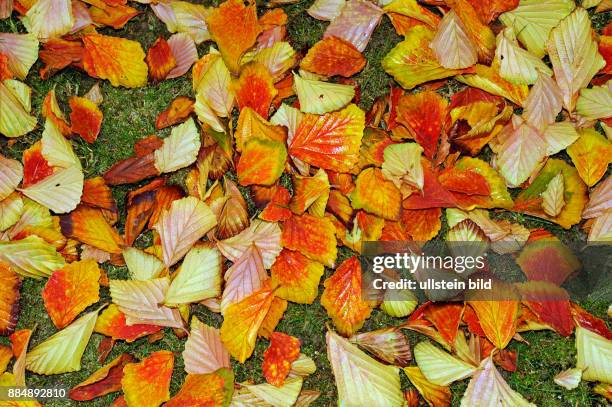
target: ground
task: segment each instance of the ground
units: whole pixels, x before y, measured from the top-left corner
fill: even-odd
[[[74,140],[75,149],[82,162],[86,177],[100,175],[116,161],[131,156],[135,141],[155,133],[163,137],[169,134],[168,130],[156,131],[154,125],[156,117],[178,95],[193,96],[190,74],[137,89],[114,88],[107,82],[102,82],[104,122],[97,141],[92,146],[79,139]],[[603,399],[594,394],[584,382],[575,390],[568,391],[553,383],[552,378],[559,372],[575,365],[575,341],[573,336],[564,338],[552,332],[525,332],[524,337],[529,344],[513,341],[508,347],[518,351],[518,371],[511,375],[503,373],[511,387],[539,406],[551,407],[605,405]],[[325,351],[326,324],[330,321],[318,300],[312,305],[290,304],[277,330],[302,338],[302,352],[313,358],[318,368],[317,372],[305,380],[304,388],[318,390],[322,393],[315,406],[335,405],[336,395],[333,376]],[[365,52],[368,62],[364,70],[355,77],[361,87],[361,107],[368,109],[376,98],[387,93],[393,80],[382,69],[380,61],[401,38],[397,35],[387,17],[383,17]],[[43,82],[38,75],[39,61],[31,71],[25,82],[32,87],[33,111],[39,114],[42,101],[49,90],[54,89],[64,111],[68,111],[66,103],[69,96],[86,93],[96,80],[71,68]],[[56,331],[44,308],[40,293],[46,282],[26,279],[22,288],[21,311],[18,328],[36,328],[31,345],[36,345]],[[290,42],[297,51],[305,51],[321,38],[327,24],[309,17],[305,11],[313,1],[307,0],[286,7]],[[184,380],[183,360],[180,355],[185,344],[167,329],[162,340],[151,345],[145,337],[131,344],[116,343],[108,361],[126,351],[141,359],[154,350],[165,349],[175,352],[176,358],[170,393],[176,393]],[[162,22],[146,7],[137,3],[129,3],[144,12],[132,20],[121,30],[103,29],[103,33],[138,40],[146,51],[159,35],[169,36]],[[100,367],[97,358],[97,348],[103,336],[94,334],[84,354],[81,371],[62,375],[44,376],[28,373],[28,384],[33,387],[52,386],[72,387],[83,380]],[[233,362],[237,381],[252,380],[262,383],[261,358],[268,342],[260,339],[253,356],[243,365]],[[43,121],[39,115],[39,127],[9,147],[4,139],[0,139],[0,152],[19,159],[23,150],[41,137]],[[583,238],[577,228],[567,231],[530,217],[512,214],[512,219],[528,226],[547,227],[564,239]],[[401,322],[375,309],[362,331],[397,325]],[[192,306],[192,313],[208,324],[219,327],[223,319],[202,306]],[[597,316],[605,318],[608,303],[593,300],[581,304]],[[23,25],[15,18],[0,22],[0,32],[23,32]],[[112,188],[120,209],[124,208],[125,194],[136,186],[130,185]],[[127,278],[126,268],[103,265],[110,278]],[[467,380],[453,385],[453,405],[458,405]],[[108,406],[118,394],[114,393],[87,403],[92,406]],[[599,29],[610,20],[610,12],[594,16],[594,25]],[[441,90],[447,97],[462,85],[452,82]],[[65,400],[47,403],[48,407],[84,404]],[[185,173],[180,171],[171,177],[172,183],[182,184]],[[406,331],[413,346],[424,337]],[[200,56],[207,53],[211,43],[204,43],[197,48]],[[103,301],[110,302],[109,290],[102,287],[101,296]],[[137,241],[138,245],[146,245],[151,236],[143,236]],[[346,250],[341,250],[340,261],[352,254]],[[407,389],[410,385],[402,373],[402,386]],[[124,213],[118,226],[121,231]],[[7,343],[6,338],[0,338],[0,343]],[[332,273],[327,268],[325,278]]]

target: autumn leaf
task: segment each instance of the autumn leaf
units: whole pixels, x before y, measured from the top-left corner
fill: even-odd
[[[270,337],[270,345],[264,353],[264,358],[262,366],[262,370],[267,382],[276,386],[282,386],[291,368],[291,363],[298,359],[300,352],[300,348],[301,344],[299,339],[280,332],[274,332]]]
[[[123,376],[121,380],[121,385],[128,405],[136,405],[146,407],[156,407],[169,400],[170,398],[169,388],[174,364],[174,354],[169,351],[163,350],[152,353],[147,357],[138,363],[128,363],[123,369]]]

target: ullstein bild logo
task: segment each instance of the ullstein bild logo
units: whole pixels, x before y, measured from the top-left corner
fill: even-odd
[[[588,245],[583,242],[562,242],[558,240],[541,240],[526,243],[517,254],[517,250],[507,250],[510,246],[483,242],[432,241],[428,242],[400,241],[388,242],[365,242],[360,259],[362,264],[362,295],[369,300],[404,301],[410,297],[433,301],[494,300],[515,300],[520,296],[522,286],[532,279],[531,270],[537,270],[543,287],[548,284],[559,286],[564,290],[554,290],[556,298],[549,298],[551,290],[541,290],[538,300],[558,300],[559,292],[574,300],[596,297],[611,301],[612,253],[610,244]],[[521,257],[521,253],[527,253],[528,263]]]

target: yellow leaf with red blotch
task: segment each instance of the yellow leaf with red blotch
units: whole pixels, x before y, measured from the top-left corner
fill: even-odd
[[[138,363],[131,363],[126,365],[123,370],[123,376],[121,383],[128,407],[157,407],[170,399],[170,394],[169,390],[174,364],[174,355],[171,351],[162,350],[151,354]]]
[[[404,226],[407,233],[411,236],[413,240],[422,242],[429,241],[437,235],[441,227],[441,208],[433,208],[429,209],[418,209],[414,210],[402,209],[401,222]]]
[[[581,214],[588,200],[587,195],[587,188],[576,169],[561,159],[548,159],[546,164],[535,179],[531,182],[530,186],[519,194],[516,199],[513,211],[520,212],[550,220],[567,229],[581,221]],[[555,217],[549,217],[544,211],[541,205],[541,195],[554,177],[562,172],[564,183],[564,198],[565,204],[559,214]]]
[[[513,286],[507,284],[502,282],[494,282],[493,288],[490,293],[479,292],[473,295],[468,302],[477,315],[480,326],[488,339],[499,349],[504,349],[510,341],[516,332],[520,303],[518,294]]]
[[[67,327],[51,336],[28,352],[26,358],[26,369],[38,374],[50,375],[78,371],[81,369],[81,359],[92,333],[97,317],[98,312],[97,310],[84,315]]]
[[[360,262],[357,257],[351,257],[343,262],[335,271],[333,275],[324,282],[324,291],[321,297],[321,304],[326,310],[340,333],[346,336],[350,336],[362,327],[366,319],[370,316],[371,310],[370,304],[362,298],[362,270]]]
[[[311,177],[306,177],[298,175],[294,175],[293,180],[294,193],[289,206],[292,211],[297,214],[302,214],[307,210],[312,214],[319,217],[323,217],[330,191],[330,185],[327,173],[320,168],[315,175]]]
[[[333,268],[336,259],[337,253],[335,230],[333,223],[327,218],[319,218],[309,214],[305,214],[300,216],[294,216],[284,222],[282,234],[282,243],[285,248],[298,251],[305,256]]]
[[[221,339],[232,356],[241,363],[250,357],[254,349],[258,331],[271,306],[274,295],[271,285],[267,281],[260,290],[253,293],[239,302],[229,306],[224,316],[224,320],[220,329]]]
[[[119,254],[122,252],[123,240],[115,229],[109,225],[101,210],[93,208],[83,205],[79,205],[75,210],[68,214],[61,216],[60,221],[62,232],[65,236],[73,238],[81,242],[113,254]]]
[[[255,44],[257,37],[262,29],[258,22],[256,6],[254,3],[245,6],[245,3],[239,0],[227,0],[218,7],[212,10],[206,21],[212,40],[216,42],[220,52],[228,68],[235,74],[240,71],[240,59],[245,52]]]
[[[169,72],[175,67],[177,63],[170,47],[167,42],[163,37],[159,37],[147,51],[146,61],[151,79],[155,81],[160,81],[166,78]]]
[[[145,55],[140,44],[138,42],[122,38],[107,36],[99,34],[88,34],[83,37],[84,48],[83,63],[84,69],[90,76],[109,80],[113,86],[124,86],[130,88],[144,86],[147,81],[148,68],[144,61]]]
[[[271,103],[278,92],[274,85],[272,76],[267,68],[262,64],[255,62],[251,62],[242,67],[239,78],[231,83],[231,89],[235,96],[239,109],[250,107],[267,120]]]
[[[230,404],[234,390],[234,374],[230,369],[222,368],[212,373],[206,374],[188,374],[183,385],[177,394],[163,406],[167,407],[203,406],[212,407],[225,407]]]
[[[463,204],[465,210],[470,210],[475,207],[492,208],[503,208],[508,209],[512,207],[513,203],[512,198],[506,186],[504,179],[486,162],[480,159],[469,157],[463,157],[456,162],[454,168],[459,172],[469,172],[473,173],[471,177],[482,184],[475,190],[485,191],[487,185],[490,192],[487,196],[473,195],[474,199],[471,201],[467,199],[465,195],[459,199]],[[460,197],[456,193],[455,197]]]
[[[419,25],[411,28],[405,35],[405,39],[394,47],[382,60],[382,65],[385,71],[391,75],[406,89],[411,89],[418,85],[430,81],[444,78],[460,74],[462,70],[445,69],[438,61],[434,53],[429,46],[434,37],[435,33],[430,27]]]
[[[264,357],[262,365],[263,374],[267,382],[275,386],[279,387],[283,385],[287,376],[291,369],[291,363],[298,359],[300,352],[301,343],[299,339],[280,332],[274,332],[270,337],[270,345],[264,353]]]
[[[39,0],[34,2],[25,15],[23,23],[29,32],[35,35],[40,40],[46,40],[57,37],[60,37],[68,33],[73,26],[75,21],[72,9],[72,4],[70,0]]]
[[[314,301],[318,294],[318,288],[320,279],[324,271],[324,267],[321,263],[309,259],[297,251],[283,249],[270,269],[272,284],[277,288],[275,293],[279,297],[293,302],[305,304],[310,304]]]
[[[21,281],[16,273],[7,265],[0,263],[0,335],[6,336],[12,333],[17,323],[19,309],[19,305]]]
[[[419,145],[423,147],[425,156],[432,160],[437,150],[441,132],[442,134],[448,102],[438,94],[432,91],[425,91],[419,93],[406,95],[402,96],[397,106],[397,122],[407,127]]]
[[[12,79],[0,80],[0,98],[4,101],[0,110],[0,134],[10,138],[18,137],[30,132],[36,127],[36,118],[30,114],[31,108],[31,89],[23,83]]]
[[[275,330],[278,324],[283,317],[289,303],[284,299],[275,296],[271,304],[270,308],[259,329],[257,333],[258,336],[268,339]]]
[[[153,228],[159,233],[162,246],[164,262],[167,268],[176,263],[188,252],[192,245],[216,225],[217,221],[216,217],[210,208],[200,200],[194,197],[188,197],[173,201],[169,209],[163,211],[159,219]]]
[[[451,407],[451,393],[448,386],[439,386],[432,383],[427,380],[418,366],[411,366],[403,369],[410,381],[417,389],[430,406],[441,407]]]
[[[377,168],[367,168],[360,173],[356,181],[356,187],[349,195],[353,209],[364,209],[365,211],[389,220],[398,220],[400,215],[402,195],[393,182],[386,180],[381,170]]]
[[[97,264],[94,260],[85,260],[78,262],[70,263],[63,268],[54,272],[51,276],[42,292],[42,297],[47,311],[53,322],[58,329],[61,329],[68,325],[78,314],[99,300],[99,288],[100,270]]]
[[[330,113],[320,116],[307,114],[301,120],[289,146],[290,155],[315,166],[338,172],[348,172],[358,162],[360,145],[365,125],[365,114],[357,105],[352,104],[340,111]]]
[[[97,139],[102,124],[103,114],[95,103],[90,100],[83,97],[78,97],[74,96],[69,99],[69,103],[71,110],[70,116],[71,124],[71,130],[82,137],[86,141],[91,144]]]
[[[312,46],[304,58],[300,61],[300,67],[305,70],[325,76],[331,76],[340,75],[346,77],[350,77],[363,69],[366,62],[365,58],[353,44],[343,39],[333,36],[329,36],[324,38]]]
[[[159,114],[156,120],[156,128],[159,130],[185,121],[194,111],[194,100],[185,96],[179,96],[173,99],[168,108]]]
[[[94,332],[110,337],[115,340],[124,340],[129,343],[134,341],[139,338],[145,336],[158,332],[162,329],[160,326],[145,324],[138,324],[128,325],[126,322],[126,318],[125,314],[121,312],[118,306],[114,304],[110,304],[99,316],[94,327]]]
[[[593,186],[601,179],[608,169],[608,165],[612,162],[612,145],[608,139],[592,128],[579,130],[580,136],[577,141],[567,148],[567,152],[575,166],[580,176],[589,187]]]
[[[134,8],[123,4],[118,4],[111,6],[106,5],[104,8],[93,6],[89,8],[89,13],[91,16],[92,21],[98,25],[109,26],[117,30],[123,28],[128,21],[141,13],[141,12]]]
[[[53,174],[54,169],[52,166],[42,154],[42,142],[38,141],[24,151],[22,157],[23,169],[19,170],[17,166],[13,164],[10,166],[15,168],[10,171],[21,171],[23,176],[22,188],[26,188],[31,185],[35,184],[45,178]],[[18,175],[12,174],[8,174],[4,176],[16,177]],[[12,181],[12,185],[17,182],[19,181]],[[2,188],[7,191],[7,186]]]
[[[460,82],[465,83],[466,85],[478,88],[495,95],[501,96],[518,105],[522,105],[529,93],[529,89],[527,85],[515,85],[505,80],[500,74],[498,65],[495,60],[491,66],[478,64],[473,67],[475,73],[469,73],[457,76],[456,79]]]
[[[251,137],[243,144],[243,150],[236,168],[239,182],[242,186],[253,185],[271,185],[275,183],[283,173],[287,156],[287,152],[285,144],[280,141],[267,139],[259,137]]]
[[[80,401],[88,401],[101,396],[121,390],[121,380],[123,376],[123,370],[126,365],[136,360],[128,353],[123,353],[106,365],[97,370],[84,381],[78,384],[69,391],[68,395],[70,399]]]

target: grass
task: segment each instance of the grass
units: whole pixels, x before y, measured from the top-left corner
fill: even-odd
[[[113,88],[107,81],[100,82],[105,101],[100,105],[105,115],[101,133],[95,144],[90,145],[77,138],[73,143],[88,177],[103,174],[115,161],[131,156],[134,142],[151,134],[166,136],[169,130],[157,132],[154,127],[155,117],[178,95],[192,96],[190,74],[183,77],[136,89]],[[567,391],[553,384],[552,377],[562,370],[573,366],[575,362],[574,337],[565,338],[550,332],[528,332],[523,335],[530,345],[513,341],[509,347],[519,353],[518,371],[511,375],[503,373],[511,386],[537,405],[548,407],[606,405],[583,383],[575,390]],[[304,389],[317,389],[322,393],[315,406],[334,405],[336,400],[334,380],[325,350],[325,331],[329,319],[318,301],[311,305],[290,304],[277,329],[302,339],[304,353],[313,358],[318,368],[317,372],[305,380]],[[367,110],[377,98],[387,93],[393,81],[381,68],[380,61],[401,38],[395,32],[388,18],[383,17],[365,52],[368,62],[364,70],[353,78],[361,85],[361,106]],[[49,90],[55,89],[63,111],[67,111],[68,96],[86,93],[96,81],[83,73],[73,70],[66,70],[45,81],[39,79],[37,63],[25,81],[32,87],[33,111],[39,114],[42,101]],[[40,293],[46,282],[26,279],[22,287],[21,312],[18,328],[37,327],[31,345],[39,343],[56,331],[43,306]],[[176,358],[170,393],[176,393],[185,379],[181,354],[185,343],[167,329],[162,340],[151,344],[145,337],[130,344],[121,341],[115,344],[109,360],[126,351],[141,359],[156,350],[165,349],[175,352]],[[308,0],[284,7],[288,15],[288,33],[294,49],[304,52],[322,37],[326,24],[310,17],[304,12],[312,1]],[[28,384],[33,387],[52,386],[73,387],[99,368],[97,348],[103,336],[94,334],[84,354],[81,371],[64,375],[44,376],[28,373]],[[101,32],[138,40],[146,50],[159,35],[169,36],[165,27],[147,7],[134,3],[129,4],[145,11],[129,22],[124,29],[117,31],[105,29]],[[237,381],[251,380],[262,383],[261,360],[268,341],[258,340],[254,355],[244,364],[233,363]],[[41,137],[43,123],[39,116],[39,125],[36,130],[9,145],[6,139],[0,140],[0,151],[14,158],[20,158],[23,150]],[[569,240],[582,236],[578,228],[567,231],[534,218],[505,212],[505,215],[527,226],[545,227]],[[376,309],[362,331],[397,325],[400,321],[389,316]],[[191,313],[212,326],[220,326],[222,318],[199,305],[193,305]],[[607,303],[596,301],[582,304],[597,316],[605,317]],[[0,21],[0,31],[24,31],[16,18]],[[120,207],[124,207],[125,195],[134,185],[113,187],[114,195]],[[127,278],[126,268],[103,265],[110,278]],[[453,405],[458,405],[467,380],[453,385]],[[91,406],[108,406],[118,394],[112,394],[86,403]],[[610,20],[609,12],[595,16],[598,29]],[[440,91],[447,97],[458,89],[452,81]],[[48,406],[67,406],[80,404],[67,400],[48,402]],[[424,338],[411,332],[406,332],[413,345]],[[110,302],[108,290],[102,287],[101,302]],[[207,53],[210,42],[198,46],[199,55]],[[171,178],[173,182],[181,184],[183,172]],[[350,251],[341,248],[341,260],[351,255]],[[403,388],[411,386],[402,374]],[[123,215],[117,227],[122,230]],[[6,338],[0,338],[0,343],[7,343]],[[329,277],[331,270],[327,269],[325,277]]]

